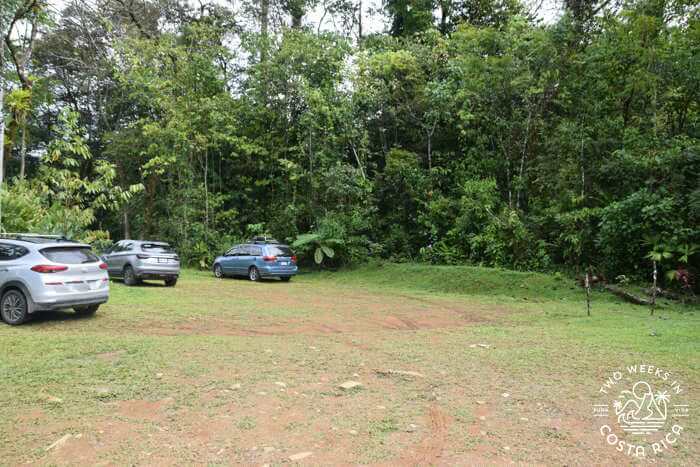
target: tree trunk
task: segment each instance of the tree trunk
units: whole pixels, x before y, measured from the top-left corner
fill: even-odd
[[[269,17],[269,7],[270,5],[269,0],[261,0],[260,23],[260,29],[262,44],[261,42],[260,59],[261,62],[265,62],[267,58],[268,35]]]
[[[362,0],[359,0],[358,11],[358,43],[362,41],[363,34],[362,13]]]
[[[3,106],[4,98],[4,83],[0,78],[0,232],[3,232],[2,223],[2,197],[3,193],[4,171],[4,110]],[[0,43],[0,69],[2,69],[3,62],[1,57],[4,52],[4,46]]]
[[[516,208],[519,209],[521,208],[521,196],[523,188],[524,181],[524,175],[526,159],[528,149],[528,144],[530,133],[530,127],[532,115],[532,110],[530,107],[528,110],[528,118],[527,118],[525,135],[522,146],[522,151],[519,172],[519,185],[516,194]]]
[[[144,212],[144,224],[141,232],[140,239],[148,238],[151,234],[152,219],[153,215],[155,200],[155,193],[157,185],[157,177],[153,174],[151,174],[148,180],[146,188],[146,206]]]
[[[617,287],[608,284],[603,287],[607,290],[626,301],[634,304],[647,306],[651,304],[650,301],[633,295]]]
[[[205,241],[208,242],[209,224],[209,208],[208,185],[208,149],[205,149],[204,179],[205,199]]]
[[[21,143],[21,148],[20,155],[21,153],[20,168],[20,179],[24,179],[26,170],[26,149],[27,151],[26,140],[27,122],[25,121],[22,128]]]
[[[654,314],[656,304],[657,288],[657,265],[656,261],[653,261],[653,286],[651,300],[651,308],[650,315],[653,316]]]
[[[440,31],[443,35],[448,33],[448,19],[450,15],[451,5],[451,0],[441,0],[440,3],[441,16],[440,23]]]
[[[581,172],[581,195],[582,201],[585,196],[585,164],[583,146],[583,142],[584,144],[583,138],[581,138],[580,154]],[[584,205],[585,207],[585,203],[584,201]]]
[[[291,17],[292,25],[291,24],[292,29],[301,29],[302,25],[302,20],[305,12],[304,9],[304,0],[287,0],[286,8]]]
[[[124,206],[123,213],[123,223],[124,235],[124,239],[129,239],[131,238],[130,229],[130,221],[129,214],[128,210],[126,206]]]
[[[0,80],[0,190],[4,180],[4,135],[5,129],[4,110],[3,106],[4,100],[4,83]],[[0,43],[0,56],[4,51],[2,45]],[[0,68],[2,65],[2,61],[0,57]]]
[[[362,176],[363,180],[366,180],[366,176],[361,161],[357,152],[355,148],[354,143],[351,147],[360,171]]]
[[[430,171],[432,168],[432,132],[427,134],[427,151],[428,167]]]

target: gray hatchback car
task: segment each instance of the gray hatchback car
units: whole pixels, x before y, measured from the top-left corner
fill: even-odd
[[[163,280],[166,286],[175,286],[180,273],[180,261],[178,256],[168,243],[155,241],[133,240],[121,240],[103,253],[102,260],[106,263],[110,277],[123,278],[125,285],[135,285],[144,280]]]
[[[102,303],[107,302],[109,295],[109,286],[106,266],[92,251],[89,245],[75,242],[59,236],[28,234],[0,234],[0,317],[7,323],[13,325],[21,324],[37,311],[71,308],[82,314],[94,314]]]

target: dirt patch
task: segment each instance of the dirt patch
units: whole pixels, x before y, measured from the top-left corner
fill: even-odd
[[[411,317],[393,315],[339,318],[335,316],[319,316],[303,319],[290,319],[278,320],[274,323],[263,323],[256,325],[246,325],[220,319],[205,319],[180,322],[149,321],[139,326],[139,330],[147,329],[149,334],[162,335],[186,335],[255,336],[303,335],[339,334],[344,333],[371,333],[389,330],[394,331],[411,331],[465,326],[488,321],[486,318],[466,319],[463,314],[438,311],[428,315]]]
[[[132,419],[152,421],[156,421],[164,419],[166,415],[165,410],[173,403],[173,399],[170,398],[157,401],[133,400],[122,401],[117,403],[117,413],[124,417]]]
[[[423,300],[418,304],[407,297],[395,297],[388,300],[389,304],[381,302],[383,297],[367,294],[350,297],[337,297],[333,299],[317,299],[303,302],[308,309],[310,305],[313,311],[302,317],[283,317],[265,315],[264,310],[271,306],[268,300],[261,308],[261,313],[253,319],[239,316],[223,317],[213,316],[191,317],[187,320],[175,321],[145,320],[136,325],[126,324],[141,333],[145,330],[152,335],[176,335],[267,336],[292,335],[315,335],[349,333],[373,333],[385,331],[410,331],[458,327],[499,321],[509,312],[501,308],[439,300]],[[302,306],[292,298],[289,303],[283,298],[278,297],[273,300],[279,307]]]

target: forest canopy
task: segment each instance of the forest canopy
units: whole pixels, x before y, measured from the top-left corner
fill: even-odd
[[[384,0],[385,29],[367,33],[367,24],[378,17],[358,0],[246,0],[235,5],[223,1],[129,0],[2,0],[2,107],[4,116],[2,230],[62,233],[93,242],[131,238],[169,240],[185,261],[204,266],[233,242],[264,232],[292,244],[313,261],[313,250],[327,251],[320,259],[334,266],[363,261],[370,257],[444,264],[475,264],[527,270],[595,268],[604,274],[641,276],[655,257],[666,271],[697,266],[700,235],[700,10],[693,0],[565,0],[556,19],[540,20],[534,7],[514,0]]]

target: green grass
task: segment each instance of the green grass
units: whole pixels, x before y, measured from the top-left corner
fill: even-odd
[[[607,293],[595,292],[591,317],[585,315],[584,293],[572,280],[561,276],[467,267],[442,267],[404,264],[375,264],[347,271],[302,274],[289,283],[216,280],[207,272],[185,271],[176,289],[152,285],[132,288],[112,282],[110,302],[93,318],[76,319],[70,312],[49,314],[20,327],[0,326],[0,394],[8,395],[0,405],[0,463],[62,463],[59,451],[47,453],[44,448],[66,433],[85,433],[85,442],[98,447],[87,463],[173,463],[193,461],[213,463],[279,463],[295,452],[314,451],[314,463],[416,460],[414,449],[428,442],[432,422],[425,418],[437,408],[451,418],[444,449],[452,454],[440,462],[463,463],[474,449],[491,462],[567,463],[576,457],[595,464],[610,461],[615,454],[599,443],[587,414],[601,380],[610,370],[641,362],[666,368],[682,381],[693,408],[700,404],[700,309],[664,301],[653,318],[645,307],[628,304]],[[674,459],[681,463],[696,463],[700,441],[700,417],[693,417]],[[126,401],[165,401],[155,416],[142,420],[130,413]],[[376,376],[374,368],[419,371],[426,378],[397,378]],[[382,327],[385,317],[400,317],[417,323],[415,328]],[[363,382],[362,391],[342,392],[336,385],[353,378]],[[162,443],[173,446],[165,458],[150,458]],[[129,435],[124,439],[108,434],[115,423]],[[275,452],[249,451],[252,446],[276,446]],[[489,408],[487,422],[478,421],[478,409]],[[431,322],[437,316],[450,316],[465,318]],[[522,427],[516,423],[522,416],[534,422]],[[552,427],[551,417],[561,419],[564,427]],[[504,459],[500,445],[512,448]],[[479,342],[490,348],[471,347]]]
[[[487,297],[491,299],[516,299],[547,300],[580,299],[580,289],[574,286],[572,281],[559,274],[553,275],[488,268],[464,266],[440,266],[406,263],[402,264],[388,263],[375,263],[339,273],[326,272],[313,274],[311,280],[340,283],[350,283],[361,286],[380,287],[420,292],[463,295]]]

